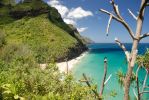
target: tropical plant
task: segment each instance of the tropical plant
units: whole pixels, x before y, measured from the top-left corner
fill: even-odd
[[[136,62],[138,66],[138,67],[136,71],[136,82],[137,90],[137,94],[136,98],[139,100],[141,100],[142,95],[145,93],[149,93],[149,91],[145,91],[146,86],[147,88],[146,84],[149,73],[149,50],[148,48],[144,55],[138,55]],[[140,90],[141,85],[140,87],[139,82],[138,74],[140,69],[140,68],[143,68],[146,72],[146,74],[143,81],[142,90]]]

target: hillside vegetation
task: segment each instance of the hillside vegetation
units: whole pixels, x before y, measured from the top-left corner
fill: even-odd
[[[22,3],[20,3],[14,6],[7,5],[0,8],[1,16],[2,16],[2,20],[0,20],[0,27],[1,31],[5,34],[6,47],[10,45],[14,45],[21,46],[21,45],[26,46],[27,49],[31,51],[37,62],[42,63],[48,62],[52,60],[58,61],[62,61],[66,58],[70,59],[74,57],[79,55],[81,53],[86,49],[85,44],[84,46],[85,41],[76,30],[74,32],[74,26],[73,28],[66,24],[62,19],[60,15],[56,9],[49,6],[40,0],[26,0]]]
[[[82,38],[75,27],[71,25],[67,25],[62,19],[60,15],[56,9],[49,6],[40,0],[26,0],[17,4],[13,2],[15,0],[1,0],[0,3],[0,100],[85,100],[87,99],[89,100],[97,98],[91,92],[92,89],[96,89],[95,86],[89,88],[75,81],[71,75],[67,75],[60,73],[58,69],[54,62],[60,61],[64,61],[67,57],[67,59],[71,59],[77,56],[87,49],[85,45],[86,41],[83,37]],[[38,65],[42,63],[48,63],[47,67],[43,70]]]

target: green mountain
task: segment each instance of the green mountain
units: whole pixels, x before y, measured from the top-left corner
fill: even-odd
[[[35,58],[38,63],[42,63],[49,62],[53,60],[58,61],[63,61],[65,58],[70,59],[80,54],[85,50],[87,49],[85,45],[86,41],[85,40],[78,32],[76,28],[71,25],[67,25],[63,20],[58,12],[55,8],[49,6],[41,0],[24,0],[24,2],[21,2],[15,5],[9,4],[4,4],[0,1],[0,34],[4,35],[0,35],[0,39],[2,38],[5,42],[4,43],[4,45],[0,46],[0,53],[3,59],[9,61],[13,57],[15,57],[12,55],[19,55],[22,53],[26,54],[27,52],[31,52],[31,55]],[[0,44],[3,44],[0,40]],[[8,48],[12,50],[8,51]]]

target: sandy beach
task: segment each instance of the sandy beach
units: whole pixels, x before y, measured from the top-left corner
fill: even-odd
[[[83,53],[78,57],[73,59],[66,62],[61,62],[56,64],[58,67],[60,71],[61,72],[65,72],[66,74],[67,70],[70,72],[74,66],[76,64],[88,53],[86,52],[85,52]],[[67,68],[68,65],[68,70]]]

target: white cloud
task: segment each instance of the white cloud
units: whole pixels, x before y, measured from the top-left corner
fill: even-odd
[[[66,22],[68,24],[76,25],[76,22],[72,19],[64,18],[64,22]]]
[[[85,31],[89,28],[85,27],[83,28],[77,28],[77,29],[80,33]]]
[[[57,0],[51,0],[47,2],[49,5],[58,5],[59,3],[59,1]]]
[[[49,5],[56,8],[61,15],[65,23],[66,21],[67,24],[71,24],[76,25],[78,20],[80,20],[89,16],[93,16],[93,13],[91,11],[87,11],[85,10],[81,7],[73,8],[69,9],[69,8],[62,4],[63,3],[59,1],[61,0],[50,0],[46,2],[49,4],[47,5]],[[85,31],[87,28],[78,28],[78,31],[81,32]]]
[[[55,7],[61,15],[63,19],[65,17],[69,10],[68,9],[68,8],[62,5],[56,5]]]
[[[77,8],[70,10],[70,12],[69,12],[67,17],[77,19],[79,19],[90,16],[94,16],[93,15],[91,11],[86,11],[82,8],[81,7],[77,7]]]
[[[61,15],[63,19],[65,17],[69,10],[66,6],[62,5],[58,0],[50,0],[46,2],[51,6],[56,8]]]

